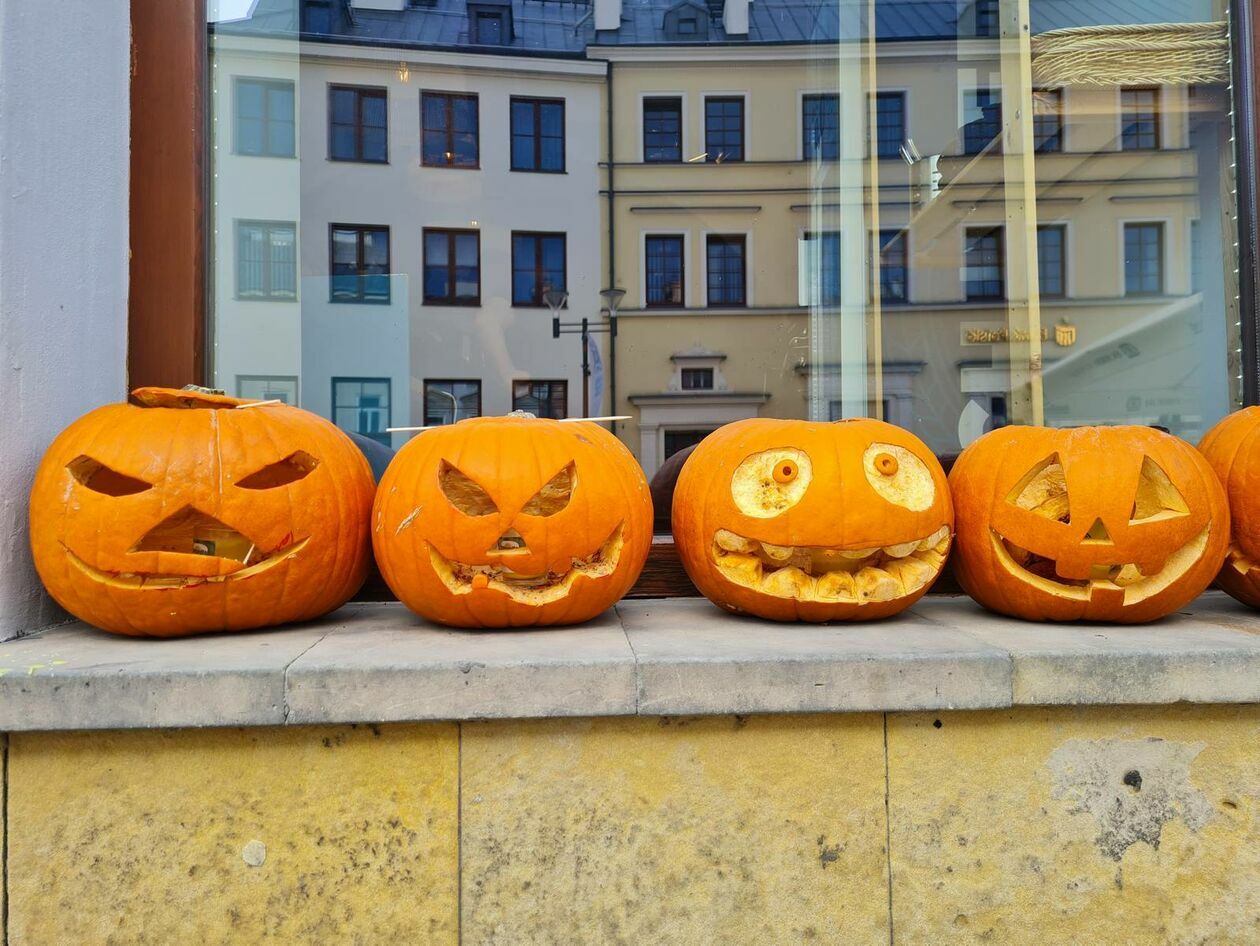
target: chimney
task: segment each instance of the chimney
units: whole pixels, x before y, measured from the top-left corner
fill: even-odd
[[[594,26],[597,31],[619,29],[621,24],[622,0],[594,0]]]
[[[752,0],[724,0],[723,25],[727,36],[739,36],[746,37],[749,32],[749,7]]]

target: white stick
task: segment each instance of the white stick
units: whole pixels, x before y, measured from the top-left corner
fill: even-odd
[[[236,405],[236,409],[254,408],[264,406],[282,404],[285,402],[280,399],[272,399],[240,404]]]
[[[562,418],[559,422],[602,422],[626,420],[632,419],[632,415],[609,415],[611,416]],[[449,425],[431,425],[427,426],[402,426],[386,427],[385,432],[417,432]]]

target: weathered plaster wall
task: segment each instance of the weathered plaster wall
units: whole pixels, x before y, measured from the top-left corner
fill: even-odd
[[[8,756],[8,944],[406,943],[493,946],[700,944],[949,944],[1165,946],[1260,943],[1260,707],[1173,706],[958,713],[603,719],[310,728],[11,735]]]
[[[51,438],[74,417],[103,402],[117,400],[125,393],[128,229],[130,6],[127,0],[59,0],[54,4],[24,0],[0,0],[0,405],[0,639],[8,639],[61,617],[38,583],[27,552],[26,496],[36,463]]]

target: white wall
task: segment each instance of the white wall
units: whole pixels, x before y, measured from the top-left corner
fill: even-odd
[[[46,4],[24,0],[0,0],[0,381],[0,639],[8,639],[65,617],[43,592],[31,564],[27,541],[27,496],[35,467],[48,442],[75,417],[102,403],[119,400],[125,395],[128,244],[130,6],[127,0],[59,0],[55,16]]]

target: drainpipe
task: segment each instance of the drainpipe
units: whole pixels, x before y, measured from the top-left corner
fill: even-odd
[[[607,154],[608,169],[607,190],[607,242],[609,255],[608,264],[608,289],[617,287],[615,255],[616,249],[615,231],[614,132],[613,61],[608,59],[606,75],[606,112],[608,149]],[[619,413],[616,395],[616,325],[614,321],[608,334],[609,386],[610,410],[614,415]],[[615,434],[617,421],[610,424]]]

